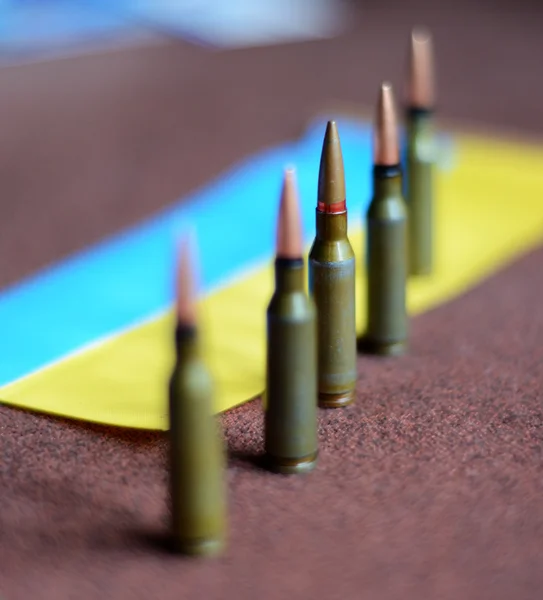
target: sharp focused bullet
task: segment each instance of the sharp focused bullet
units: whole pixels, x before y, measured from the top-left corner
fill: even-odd
[[[315,468],[318,451],[317,426],[317,366],[316,311],[313,300],[306,294],[301,222],[293,169],[285,172],[278,222],[275,268],[275,290],[267,311],[267,366],[265,428],[265,441],[266,463],[270,470],[286,474],[307,472]]]
[[[367,330],[365,338],[365,345],[370,352],[387,355],[400,354],[405,351],[407,339],[406,290],[407,268],[407,210],[402,194],[402,180],[399,159],[398,136],[393,93],[390,84],[384,83],[381,87],[378,103],[374,140],[373,196],[366,215],[367,229]]]
[[[215,555],[223,549],[226,530],[226,495],[224,474],[225,462],[223,443],[213,411],[213,394],[211,377],[201,357],[196,314],[196,289],[191,260],[189,238],[185,238],[180,253],[176,308],[177,324],[175,333],[176,359],[169,386],[170,448],[170,482],[172,543],[174,551],[190,555]]]
[[[433,174],[436,157],[433,117],[435,99],[432,42],[430,34],[424,30],[414,30],[410,39],[409,69],[407,85],[406,112],[406,165],[405,192],[409,213],[408,235],[409,245],[409,274],[414,275],[426,275],[432,272],[434,259],[433,254]]]
[[[343,162],[339,136],[335,122],[330,121],[327,126],[321,157],[318,187],[318,200],[316,214],[316,236],[309,255],[309,288],[317,307],[318,339],[318,378],[319,406],[332,408],[344,406],[353,402],[356,382],[355,278],[355,256],[348,237],[346,198]]]

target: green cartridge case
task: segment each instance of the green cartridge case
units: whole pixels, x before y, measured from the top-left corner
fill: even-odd
[[[210,375],[200,356],[196,329],[178,327],[176,333],[177,359],[170,381],[169,395],[170,435],[170,482],[173,549],[178,552],[190,555],[210,556],[218,553],[224,548],[226,529],[226,494],[224,445],[212,407],[212,383]]]
[[[407,211],[401,188],[401,172],[399,166],[386,167],[376,166],[374,170],[374,195],[367,212],[367,329],[365,343],[371,353],[386,355],[398,355],[404,353],[407,345],[408,329],[408,322],[406,306],[407,258]]]
[[[434,184],[433,180],[436,155],[432,111],[420,109],[410,109],[407,114],[406,169],[405,195],[409,214],[408,225],[409,275],[428,275],[432,273],[434,260],[433,236],[434,224],[433,220]]]
[[[318,379],[319,405],[324,408],[333,408],[345,406],[353,402],[356,383],[356,332],[355,309],[355,256],[347,234],[347,212],[326,213],[316,209],[316,236],[309,255],[309,288],[317,306],[318,338]]]
[[[267,311],[267,369],[265,423],[265,449],[267,466],[273,471],[286,474],[310,472],[316,466],[318,451],[317,422],[317,352],[316,309],[313,301],[305,292],[305,271],[303,259],[277,258],[275,264],[276,288]]]

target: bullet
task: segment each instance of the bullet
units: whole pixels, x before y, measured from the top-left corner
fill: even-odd
[[[316,212],[316,236],[309,254],[309,289],[317,307],[318,379],[319,405],[324,408],[337,408],[353,403],[356,381],[355,273],[355,257],[348,235],[346,197],[343,160],[338,130],[334,121],[328,121],[321,156],[318,185],[318,200]]]
[[[269,469],[278,473],[289,474],[309,472],[316,466],[318,451],[317,422],[317,337],[315,304],[305,291],[305,266],[303,256],[303,241],[299,205],[297,196],[294,170],[290,169],[285,172],[279,212],[275,266],[275,290],[267,310],[267,369],[265,423],[265,443],[266,463]]]
[[[402,180],[400,164],[396,112],[391,84],[385,83],[381,87],[378,103],[374,139],[373,196],[366,215],[367,255],[367,328],[365,343],[367,350],[374,354],[391,355],[402,354],[406,349],[408,329],[406,305],[407,255],[407,209],[402,193]]]
[[[176,312],[177,322],[175,333],[176,358],[169,386],[170,485],[172,545],[175,552],[196,556],[211,556],[222,552],[225,542],[226,522],[225,455],[223,442],[213,410],[213,388],[211,376],[202,358],[196,312],[196,285],[191,254],[191,237],[183,239],[180,249],[177,284]]]
[[[405,194],[409,213],[408,230],[409,256],[409,275],[427,275],[432,273],[434,260],[433,237],[433,211],[434,193],[433,176],[436,157],[434,134],[434,106],[435,100],[432,41],[430,34],[422,29],[417,29],[412,32],[410,43],[406,106],[406,142],[405,155],[406,163]]]

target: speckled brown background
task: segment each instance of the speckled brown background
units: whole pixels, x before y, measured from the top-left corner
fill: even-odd
[[[397,360],[360,358],[357,405],[347,410],[321,413],[321,456],[318,470],[304,479],[273,476],[257,469],[252,460],[260,451],[262,417],[258,401],[223,416],[230,452],[230,547],[222,560],[201,563],[167,556],[157,540],[165,528],[165,435],[117,430],[0,408],[0,594],[1,600],[126,598],[271,600],[323,598],[329,600],[540,599],[543,583],[542,423],[543,351],[543,253],[540,249],[456,301],[413,320],[411,355]],[[435,31],[440,71],[441,115],[522,132],[543,133],[543,79],[538,77],[543,46],[543,10],[534,2],[448,2],[431,10],[420,1],[410,3],[411,13],[398,2],[364,2],[354,30],[334,41],[216,53],[178,43],[0,70],[0,206],[0,282],[5,285],[168,204],[254,150],[299,134],[310,114],[333,100],[371,105],[379,80],[386,76],[399,83],[406,37],[412,23],[425,22]]]

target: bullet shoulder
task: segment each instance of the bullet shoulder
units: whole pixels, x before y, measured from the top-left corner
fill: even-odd
[[[315,240],[310,252],[309,257],[310,266],[315,263],[339,263],[354,260],[355,256],[353,248],[348,237],[346,236],[340,240]]]
[[[437,155],[437,142],[434,128],[431,121],[414,122],[409,128],[408,126],[406,137],[406,150],[409,158],[420,162],[431,163],[435,162]]]
[[[278,321],[282,320],[291,322],[295,321],[302,322],[313,320],[316,316],[316,308],[313,300],[306,292],[300,291],[286,293],[274,294],[270,302],[267,313],[269,321]]]
[[[211,375],[208,369],[202,360],[198,358],[191,358],[191,359],[180,362],[175,365],[170,378],[169,389],[171,399],[176,400],[181,403],[196,401],[205,404],[212,397],[213,389],[213,385]]]
[[[436,162],[437,156],[437,146],[433,137],[431,136],[415,136],[410,142],[407,149],[408,159],[419,161],[417,162],[432,164]]]
[[[404,221],[407,217],[407,206],[405,200],[401,194],[400,194],[383,197],[374,197],[369,206],[367,213],[367,217],[372,220],[389,221]]]

